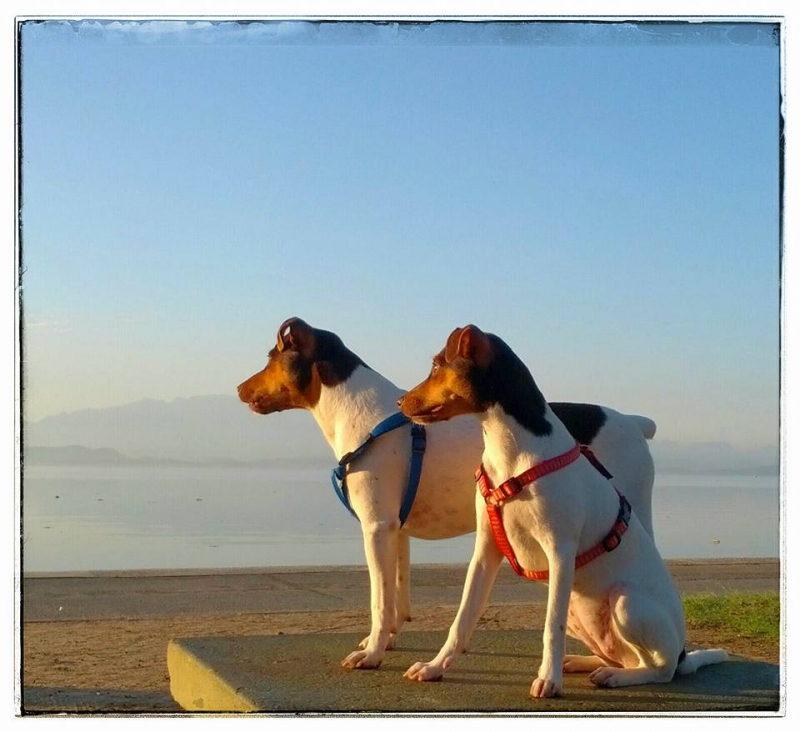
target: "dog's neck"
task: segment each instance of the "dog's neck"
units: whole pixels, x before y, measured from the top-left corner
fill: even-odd
[[[535,434],[524,427],[499,404],[494,404],[479,416],[482,426],[484,442],[483,464],[488,476],[494,485],[499,485],[513,476],[516,476],[538,463],[569,451],[575,445],[575,440],[553,413],[549,406],[545,403],[544,419],[552,426],[551,433],[543,436]]]
[[[546,436],[550,434],[552,427],[546,416],[547,412],[547,403],[526,365],[503,340],[492,334],[487,334],[491,344],[492,354],[491,360],[485,368],[475,370],[471,376],[472,383],[478,402],[484,410],[495,404],[499,405],[507,415],[513,417],[517,423],[535,435]]]
[[[364,365],[358,365],[347,380],[332,386],[322,386],[318,403],[310,410],[338,459],[346,453],[355,449],[364,441],[371,430],[382,420],[397,411],[396,402],[403,391],[377,372]]]

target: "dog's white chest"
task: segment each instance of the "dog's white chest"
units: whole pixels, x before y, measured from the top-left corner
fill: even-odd
[[[540,513],[532,505],[534,501],[531,496],[523,494],[503,505],[500,511],[506,535],[516,555],[518,561],[523,568],[536,571],[549,570],[547,557],[541,542],[541,537],[546,536],[547,527],[542,525]]]

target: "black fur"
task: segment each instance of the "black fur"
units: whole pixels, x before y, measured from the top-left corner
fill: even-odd
[[[326,386],[332,386],[345,382],[359,365],[369,368],[363,360],[347,348],[336,334],[322,330],[314,329],[315,343],[313,360],[316,364],[322,383]]]
[[[493,354],[492,359],[485,371],[473,365],[474,371],[469,377],[481,405],[485,408],[494,403],[498,404],[521,425],[537,436],[546,436],[552,432],[552,426],[545,417],[546,403],[529,370],[508,345],[497,336],[486,333],[491,343]]]
[[[564,424],[575,439],[582,445],[590,445],[602,428],[607,420],[605,412],[600,406],[590,404],[550,402],[550,406],[554,413]]]

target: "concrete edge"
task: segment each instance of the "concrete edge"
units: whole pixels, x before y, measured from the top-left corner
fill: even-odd
[[[201,661],[177,639],[170,639],[167,648],[167,664],[170,680],[170,693],[177,704],[186,711],[205,712],[258,712],[258,705],[238,690],[232,687],[225,681],[209,666]]]

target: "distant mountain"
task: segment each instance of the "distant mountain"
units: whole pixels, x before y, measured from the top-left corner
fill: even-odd
[[[200,461],[192,461],[146,456],[134,458],[130,457],[110,448],[89,448],[77,445],[59,447],[28,446],[24,452],[24,465],[81,466],[141,466],[177,467],[186,466],[243,467],[292,467],[300,465],[304,467],[315,466],[329,467],[333,458],[311,457],[290,458],[280,457],[249,461],[226,459],[212,459]]]
[[[110,448],[133,458],[165,459],[192,462],[224,461],[228,460],[248,462],[267,459],[332,458],[332,453],[311,415],[300,409],[266,416],[254,414],[234,396],[214,395],[175,399],[171,401],[143,400],[119,407],[83,410],[51,416],[35,422],[25,423],[23,430],[23,452],[28,446],[45,447],[65,447],[78,445],[93,449]]]
[[[315,464],[329,464],[334,456],[311,415],[300,409],[265,416],[254,414],[234,396],[215,395],[165,401],[142,400],[124,406],[102,409],[90,409],[57,415],[23,425],[23,453],[26,459],[38,463],[57,460],[62,464],[98,464],[155,463],[166,461],[220,465],[293,463],[299,460]],[[650,444],[658,472],[735,473],[753,475],[775,475],[778,471],[778,449],[740,450],[725,442],[690,443],[660,440],[656,437]],[[61,453],[41,452],[41,448],[65,448]]]
[[[117,465],[187,465],[192,464],[187,462],[162,458],[132,458],[110,448],[89,448],[77,445],[72,445],[61,447],[53,447],[31,446],[25,449],[24,456],[24,464],[51,465],[104,465],[108,466]]]

